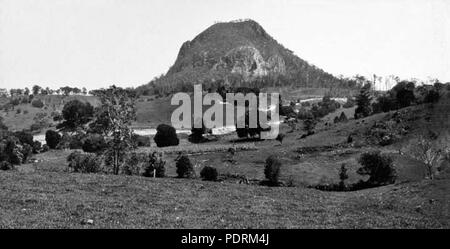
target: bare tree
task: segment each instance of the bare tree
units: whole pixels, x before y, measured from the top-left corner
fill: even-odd
[[[437,164],[445,152],[445,146],[437,140],[434,140],[425,136],[421,135],[417,140],[412,141],[408,149],[408,155],[413,158],[419,161],[423,162],[426,168],[426,176],[433,180],[434,170]]]

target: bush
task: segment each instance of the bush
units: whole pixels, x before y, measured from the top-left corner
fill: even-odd
[[[180,155],[176,160],[176,172],[179,178],[191,178],[195,176],[195,172],[193,166],[188,157],[189,156],[184,155]]]
[[[206,166],[201,170],[200,174],[201,178],[208,181],[216,181],[218,176],[218,172],[217,172],[216,168],[208,166]]]
[[[78,151],[74,151],[76,152],[72,152],[67,158],[68,163],[69,161],[69,167],[74,171],[72,172],[87,173],[96,173],[100,172],[101,166],[101,158],[99,158],[96,154],[88,153],[82,153]]]
[[[144,171],[143,176],[148,177],[164,177],[165,175],[165,167],[164,167],[166,163],[162,158],[163,157],[162,153],[153,152],[153,153],[148,154],[148,157],[146,162],[144,166]]]
[[[33,137],[31,133],[29,132],[23,131],[19,131],[14,133],[14,136],[18,138],[21,144],[27,144],[32,146],[33,144]]]
[[[270,156],[266,159],[264,173],[269,185],[275,186],[279,184],[279,178],[281,166],[282,165],[278,158],[274,156]]]
[[[26,163],[31,156],[32,156],[33,150],[31,145],[27,144],[23,144],[22,147],[21,151],[22,155],[22,159],[21,163]]]
[[[127,175],[139,175],[139,164],[142,160],[142,159],[138,153],[133,152],[128,154],[127,153],[127,158],[126,158],[124,163],[121,168],[121,173]]]
[[[151,140],[149,136],[142,136],[137,134],[133,134],[132,136],[132,140],[135,145],[139,147],[150,147],[151,145]]]
[[[157,132],[154,138],[154,140],[158,147],[160,147],[175,146],[179,144],[179,140],[177,136],[175,128],[169,125],[164,124],[160,124],[157,128]]]
[[[99,152],[103,151],[106,147],[107,145],[105,141],[104,137],[98,134],[89,134],[84,140],[82,144],[82,148],[84,152],[96,153]]]
[[[10,101],[9,103],[14,106],[16,106],[20,104],[20,99],[19,98],[15,98],[11,100]]]
[[[83,143],[86,138],[86,134],[80,133],[79,133],[72,136],[68,135],[68,148],[71,149],[82,149]]]
[[[13,136],[8,136],[0,142],[0,161],[6,161],[12,164],[17,165],[21,164],[24,160],[23,150],[23,146],[21,145],[19,139]]]
[[[41,153],[46,152],[50,150],[49,146],[46,144],[45,143],[42,147]]]
[[[37,141],[34,141],[33,143],[32,150],[34,154],[40,153],[42,150],[42,146],[41,142]]]
[[[36,99],[32,101],[31,105],[36,108],[40,108],[44,107],[44,104],[40,99]]]
[[[355,101],[353,97],[347,97],[347,99],[346,103],[343,104],[343,108],[351,108],[355,106]]]
[[[396,178],[396,172],[393,166],[393,162],[392,158],[386,155],[380,154],[380,151],[374,151],[368,152],[362,154],[358,161],[362,166],[362,167],[358,169],[357,173],[363,175],[367,175],[370,177],[366,182],[372,185],[377,186],[384,185],[394,183]]]
[[[13,165],[10,163],[6,161],[1,161],[0,164],[0,170],[10,170],[14,169],[14,165]]]
[[[61,140],[61,136],[58,132],[51,130],[47,130],[45,136],[46,143],[50,149],[55,149],[60,142]]]
[[[425,94],[424,103],[435,103],[439,101],[440,95],[438,91],[433,89],[433,90],[428,91],[426,95]]]
[[[193,126],[191,130],[191,133],[188,138],[188,141],[192,143],[200,143],[206,141],[206,140],[203,136],[206,132],[206,128],[202,119],[202,127],[198,128],[197,128]]]
[[[347,169],[345,164],[342,164],[339,172],[339,180],[340,178],[339,187],[341,191],[342,189],[342,191],[346,189],[345,182],[346,179],[348,179]]]

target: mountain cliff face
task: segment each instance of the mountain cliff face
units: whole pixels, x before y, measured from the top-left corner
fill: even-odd
[[[339,86],[342,81],[301,59],[280,44],[273,38],[256,22],[251,20],[223,23],[216,23],[198,35],[191,41],[186,41],[181,47],[175,62],[166,75],[154,80],[147,85],[148,89],[152,88],[157,93],[167,93],[177,91],[188,91],[193,84],[202,83],[207,88],[219,81],[226,81],[232,84],[244,85],[256,81],[260,82],[259,86],[278,85],[289,85],[315,87],[326,87],[330,85]]]

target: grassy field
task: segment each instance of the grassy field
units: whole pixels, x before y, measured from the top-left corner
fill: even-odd
[[[441,228],[450,226],[450,210],[448,194],[450,190],[450,182],[446,180],[425,181],[418,183],[404,183],[367,190],[341,193],[323,192],[314,189],[252,186],[226,183],[219,183],[171,178],[158,179],[130,176],[119,176],[57,172],[49,172],[42,170],[23,172],[19,171],[13,172],[0,172],[0,180],[2,184],[0,208],[0,228],[7,228],[384,228]]]

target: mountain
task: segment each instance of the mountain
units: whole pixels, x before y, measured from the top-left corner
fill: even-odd
[[[252,20],[218,23],[214,24],[198,35],[191,41],[187,41],[182,44],[175,62],[170,68],[166,74],[153,80],[148,84],[139,88],[143,92],[152,91],[157,94],[169,93],[177,91],[189,91],[193,84],[203,83],[204,88],[213,88],[225,81],[232,85],[244,86],[251,85],[260,87],[273,86],[320,87],[352,87],[350,82],[337,78],[330,74],[298,57],[291,51],[285,48],[272,37],[256,22]]]

